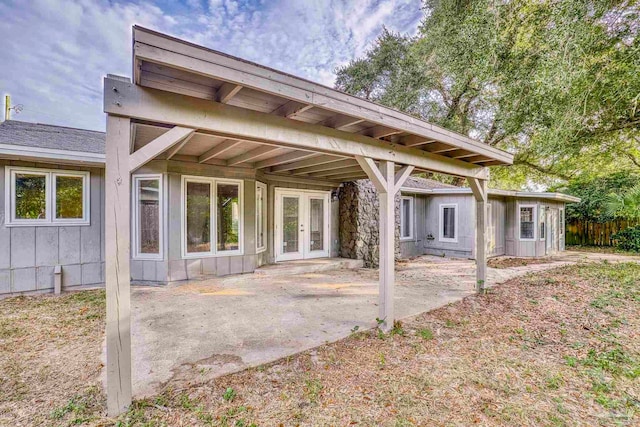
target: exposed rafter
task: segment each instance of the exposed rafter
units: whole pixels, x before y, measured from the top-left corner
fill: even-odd
[[[200,164],[206,162],[211,159],[216,157],[234,147],[242,141],[237,140],[229,139],[223,141],[214,147],[203,154],[199,156],[198,161]]]
[[[345,115],[339,115],[341,114],[330,117],[320,124],[326,126],[331,127],[338,130],[341,130],[350,126],[364,122],[365,120],[360,118],[356,118],[351,116]]]
[[[402,131],[397,129],[390,128],[385,126],[378,125],[368,129],[366,129],[358,133],[378,139],[397,134],[402,133]]]
[[[354,161],[355,166],[344,167],[337,169],[319,172],[309,174],[308,176],[313,177],[327,177],[333,180],[333,176],[337,176],[352,173],[362,172],[362,168]]]
[[[242,163],[248,162],[261,156],[273,152],[282,148],[275,146],[262,146],[227,160],[227,166],[233,166]]]
[[[243,87],[243,86],[231,83],[223,83],[221,87],[217,91],[214,98],[217,102],[223,103],[228,103]]]
[[[302,151],[294,151],[289,153],[288,153],[258,162],[254,166],[259,169],[275,166],[309,158],[314,157],[320,155],[317,153]]]
[[[435,140],[415,135],[409,135],[400,138],[399,143],[408,147],[412,147],[426,145],[435,142]]]
[[[300,175],[313,173],[332,170],[344,168],[344,167],[357,166],[357,161],[349,159],[344,159],[333,162],[317,165],[301,168],[293,170],[292,175]]]
[[[330,155],[321,155],[303,160],[285,164],[275,166],[271,168],[270,172],[281,172],[290,171],[295,169],[328,163],[343,160],[343,158],[338,156]]]
[[[292,118],[314,107],[312,105],[306,104],[295,101],[289,101],[278,108],[271,113],[283,117]]]

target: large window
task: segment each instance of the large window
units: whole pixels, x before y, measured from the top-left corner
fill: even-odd
[[[457,243],[458,218],[457,209],[457,204],[440,204],[439,227],[439,241],[446,242]]]
[[[536,230],[536,209],[535,205],[520,205],[519,210],[519,220],[520,236],[520,240],[535,240]]]
[[[162,240],[163,208],[162,175],[137,175],[133,177],[134,197],[134,257],[142,259],[162,259]]]
[[[409,240],[413,238],[414,218],[414,197],[406,196],[401,197],[400,216],[400,238],[404,240]]]
[[[267,218],[267,188],[265,184],[260,182],[256,182],[256,210],[255,208],[256,216],[256,247],[258,254],[266,249],[266,240]]]
[[[184,176],[182,188],[183,222],[183,256],[189,258],[222,255],[236,255],[242,253],[242,181]]]
[[[89,172],[39,169],[35,168],[19,168],[7,167],[6,175],[5,214],[8,225],[89,225]]]

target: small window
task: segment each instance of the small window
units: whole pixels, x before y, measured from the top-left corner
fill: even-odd
[[[267,188],[265,184],[260,182],[256,182],[256,249],[258,253],[266,250],[266,240],[267,218],[266,211],[267,213],[267,196],[266,194]]]
[[[442,204],[440,207],[440,222],[439,226],[440,230],[439,236],[439,240],[443,242],[448,242],[457,243],[457,237],[458,220],[457,209],[457,204]]]
[[[217,196],[217,250],[218,252],[239,250],[240,210],[239,198],[240,190],[239,185],[235,183],[218,183],[216,192]]]
[[[190,180],[185,183],[185,222],[186,252],[190,254],[211,253],[211,200],[212,186],[210,182],[203,182]]]
[[[400,228],[400,238],[404,240],[408,240],[413,239],[414,219],[414,197],[403,196],[401,197]]]
[[[540,209],[539,218],[540,240],[545,240],[546,238],[546,207],[541,206]]]
[[[163,236],[162,231],[163,218],[162,187],[162,175],[138,175],[133,177],[134,189],[134,225],[135,257],[142,259],[162,259],[162,240]]]
[[[520,236],[520,240],[535,240],[535,205],[525,206],[521,205],[519,209]]]
[[[89,225],[89,172],[83,172],[29,168],[15,168],[9,167],[6,169],[7,191],[5,196],[7,225],[54,225],[58,224],[77,225]]]

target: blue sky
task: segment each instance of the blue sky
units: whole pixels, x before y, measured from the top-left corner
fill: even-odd
[[[23,110],[14,119],[100,130],[104,129],[105,118],[102,112],[102,77],[108,73],[131,75],[131,25],[137,24],[150,28],[324,84],[333,85],[335,68],[364,53],[384,25],[391,30],[414,34],[421,18],[421,0],[185,0],[178,2],[167,0],[153,0],[128,2],[101,0],[0,0],[0,92],[11,95],[13,104],[22,104]]]

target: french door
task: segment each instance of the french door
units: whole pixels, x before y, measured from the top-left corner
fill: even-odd
[[[330,237],[329,232],[329,192],[323,192],[281,189],[276,188],[275,193],[275,243],[276,261],[281,261],[325,257],[329,256]]]

